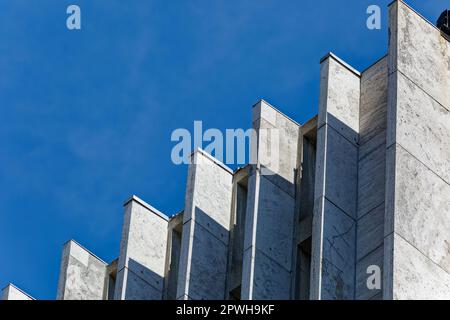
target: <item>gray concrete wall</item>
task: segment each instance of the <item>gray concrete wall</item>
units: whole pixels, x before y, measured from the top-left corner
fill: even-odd
[[[360,74],[352,68],[330,53],[321,62],[321,85],[319,103],[315,187],[314,198],[315,196],[312,238],[312,254],[311,299],[354,299],[357,203],[359,119],[360,99]]]
[[[134,196],[125,203],[125,214],[122,232],[121,246],[118,267],[115,292],[115,300],[159,300],[163,298],[164,284],[164,278],[167,246],[168,220],[166,216],[137,197]]]
[[[384,57],[362,73],[361,78],[360,121],[360,134],[358,162],[358,195],[356,243],[357,247],[356,256],[356,271],[355,298],[365,300],[380,297],[381,289],[369,290],[367,286],[367,268],[373,264],[383,269],[383,247],[385,195],[386,147],[387,104],[388,86],[388,78],[387,57]]]
[[[232,210],[230,233],[230,241],[228,261],[227,282],[227,291],[229,294],[229,299],[241,300],[243,255],[244,251],[245,221],[247,208],[248,190],[248,176],[251,165],[249,165],[236,171],[233,176],[233,187]]]
[[[63,249],[61,265],[58,285],[57,296],[58,300],[104,300],[106,270],[107,264],[74,241],[72,240],[64,245]]]
[[[299,151],[300,163],[297,170],[295,215],[294,232],[294,242],[292,263],[293,273],[292,278],[291,299],[310,300],[311,248],[312,222],[314,208],[314,196],[315,178],[317,134],[317,115],[301,126],[301,135],[299,138]]]
[[[165,286],[164,299],[169,300],[175,300],[177,297],[178,277],[179,271],[179,264],[181,252],[182,229],[183,223],[183,213],[180,213],[170,218],[168,232],[167,248],[166,261],[165,282]]]
[[[299,125],[281,113],[265,101],[261,101],[254,106],[253,113],[253,127],[258,133],[257,140],[251,142],[257,144],[258,164],[251,168],[248,180],[248,193],[245,232],[243,263],[242,289],[241,293],[242,299],[289,299],[291,295],[292,257],[294,242],[295,190],[296,172],[299,160],[298,145],[300,130]]]
[[[450,69],[449,42],[442,37],[439,30],[402,2],[397,0],[390,7],[389,88],[387,138],[387,168],[384,265],[384,281],[383,298],[388,299],[450,299],[450,254],[448,249],[450,241],[450,154]]]
[[[114,300],[115,296],[115,291],[117,276],[118,258],[114,260],[106,267],[105,285],[104,296],[104,300]]]
[[[3,288],[2,291],[1,300],[23,300],[25,301],[36,300],[30,296],[12,284],[10,284]]]
[[[226,293],[226,285],[228,250],[231,215],[232,191],[232,171],[216,159],[199,149],[193,153],[191,157],[192,163],[189,167],[187,182],[180,257],[177,295],[177,299],[191,299],[195,300],[224,299],[228,297]]]

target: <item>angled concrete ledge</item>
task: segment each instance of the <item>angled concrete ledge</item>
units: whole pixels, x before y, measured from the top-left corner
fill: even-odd
[[[259,99],[252,107],[252,108],[256,108],[261,106],[261,104],[263,104],[268,107],[269,107],[275,111],[275,112],[284,117],[288,120],[294,124],[298,126],[302,126],[299,123],[291,118],[274,106],[265,100],[263,99]],[[252,118],[253,122],[259,119],[260,118]]]
[[[202,155],[206,158],[226,171],[231,174],[233,174],[234,171],[225,164],[213,156],[206,152],[203,149],[199,148],[195,149],[197,150],[192,151],[191,156],[190,154],[191,159],[194,158],[195,154],[198,153]]]
[[[334,59],[335,61],[339,63],[344,67],[359,77],[361,76],[361,72],[360,72],[353,67],[342,59],[338,57],[338,56],[331,52],[330,52],[320,59],[320,64],[321,64],[325,61],[330,58]]]
[[[8,285],[4,287],[1,291],[2,295],[1,296],[1,300],[21,300],[26,301],[37,300],[30,295],[13,284],[9,283]]]
[[[167,238],[169,218],[134,195],[126,204],[124,210],[124,220],[122,228],[122,234],[120,246],[120,253],[117,265],[117,277],[114,290],[114,300],[160,300],[163,296],[164,276],[167,246]]]
[[[66,242],[63,248],[57,294],[57,300],[103,300],[105,288],[105,278],[108,264],[91,253],[83,247],[71,239],[70,241]]]
[[[407,7],[418,16],[427,23],[440,32],[442,31],[433,23],[426,18],[410,5],[404,1],[402,0],[395,0],[388,4],[388,7],[390,7],[394,4],[401,3]]]
[[[361,76],[372,68],[383,60],[388,58],[388,54],[386,54],[384,55],[374,62],[372,63],[359,73],[361,73]],[[362,79],[361,81],[363,81]]]
[[[106,262],[91,251],[85,247],[75,240],[73,239],[71,239],[67,241],[63,244],[63,247],[70,243],[73,243],[81,249],[86,252],[94,258],[95,258],[101,262],[105,264],[109,264]]]
[[[161,218],[167,221],[169,220],[169,217],[149,204],[140,198],[135,195],[133,195],[125,201],[123,205],[123,206],[127,206],[131,201],[134,201],[141,205],[150,211],[154,213]]]

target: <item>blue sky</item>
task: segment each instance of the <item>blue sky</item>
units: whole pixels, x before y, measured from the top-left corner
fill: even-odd
[[[187,167],[172,164],[170,156],[174,143],[170,141],[171,132],[177,128],[193,129],[193,120],[202,120],[204,128],[248,128],[251,124],[251,106],[262,97],[301,124],[316,113],[319,87],[319,59],[330,50],[361,71],[387,52],[387,1],[349,0],[345,1],[213,0],[171,1],[163,0],[39,0],[15,0],[0,2],[0,287],[12,282],[36,298],[55,299],[62,245],[72,237],[105,260],[110,261],[118,256],[124,200],[134,193],[168,215],[182,210]],[[433,22],[448,5],[448,0],[409,0],[409,4]],[[82,12],[82,31],[69,31],[66,27],[66,7],[71,4],[80,5]],[[382,29],[373,31],[366,29],[366,7],[376,3],[382,7]]]

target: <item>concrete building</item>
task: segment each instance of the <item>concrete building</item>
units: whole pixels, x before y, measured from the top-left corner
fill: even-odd
[[[252,142],[260,154],[273,155],[274,159],[233,171],[200,149],[193,152],[188,171],[184,211],[170,218],[134,195],[126,202],[119,259],[107,264],[72,240],[64,245],[57,299],[340,299],[450,299],[450,43],[444,33],[400,0],[389,5],[389,48],[387,54],[361,73],[330,53],[321,60],[321,84],[318,115],[303,125],[298,124],[264,101],[259,101],[253,108],[253,127],[258,134],[264,129],[277,129],[277,142],[270,135],[260,134]],[[377,267],[380,272],[380,287],[367,285],[372,275],[376,285]],[[15,297],[10,287],[3,296],[7,299]],[[274,144],[278,147],[276,155],[270,152]]]
[[[25,300],[23,301],[36,300],[30,296],[26,293],[12,284],[8,284],[5,288],[2,289],[2,293],[1,294],[2,300]]]

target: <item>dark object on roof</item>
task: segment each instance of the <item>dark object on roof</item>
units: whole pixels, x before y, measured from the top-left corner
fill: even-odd
[[[437,27],[445,34],[450,37],[450,10],[445,10],[440,16],[437,22]]]

